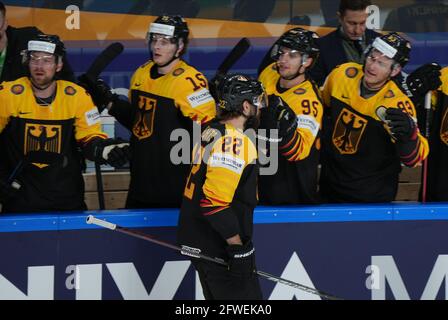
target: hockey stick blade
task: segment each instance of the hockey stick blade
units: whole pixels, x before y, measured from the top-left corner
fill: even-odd
[[[122,44],[117,42],[111,44],[102,51],[95,59],[87,71],[86,74],[93,79],[96,79],[101,73],[117,56],[121,54],[124,48]]]
[[[250,43],[249,39],[244,37],[244,38],[240,39],[239,41],[234,47],[217,69],[217,74],[227,74],[227,73],[232,67],[245,53],[250,47]]]

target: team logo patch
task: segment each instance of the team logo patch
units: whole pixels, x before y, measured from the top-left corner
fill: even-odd
[[[77,90],[76,92],[76,89],[71,86],[67,86],[64,90],[65,94],[69,95],[73,95],[76,94]]]
[[[358,151],[358,146],[368,122],[367,120],[359,115],[352,112],[345,108],[341,112],[336,122],[332,138],[334,146],[336,147],[341,154],[354,154]]]
[[[302,95],[306,93],[307,92],[306,89],[302,88],[299,88],[295,90],[294,93],[294,94],[298,95]]]
[[[384,98],[391,98],[395,97],[395,95],[393,91],[392,90],[388,90],[385,95]]]
[[[61,142],[62,125],[51,125],[35,123],[27,123],[25,126],[25,140],[24,144],[25,148],[25,154],[32,151],[44,151],[57,153],[61,152]],[[48,166],[50,164],[42,163],[34,163],[32,164],[41,169]]]
[[[23,93],[24,89],[24,86],[19,84],[17,84],[11,87],[11,92],[14,94],[18,95],[22,93]]]
[[[448,146],[448,107],[444,112],[444,113],[441,124],[440,131],[440,138],[443,143]]]
[[[178,69],[174,70],[172,74],[175,76],[178,76],[182,74],[182,72],[183,74],[185,70],[182,68],[176,68]]]
[[[348,78],[355,78],[357,75],[359,71],[357,71],[359,70],[353,67],[350,67],[346,69],[345,73]]]
[[[156,110],[156,106],[157,102],[155,99],[142,95],[137,95],[138,106],[138,110],[136,118],[135,118],[132,131],[135,136],[140,140],[150,137],[152,135],[154,127],[154,119]]]

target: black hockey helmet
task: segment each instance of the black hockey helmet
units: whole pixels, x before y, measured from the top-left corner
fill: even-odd
[[[29,52],[36,51],[40,51],[47,52],[59,57],[64,57],[66,50],[64,44],[57,35],[43,34],[39,34],[33,39],[28,42],[28,46],[27,51]]]
[[[31,52],[45,52],[54,55],[58,58],[58,62],[62,62],[62,60],[66,52],[65,46],[64,44],[57,35],[43,34],[39,34],[27,42],[27,49],[21,52],[22,58],[22,62],[26,65],[29,59]]]
[[[240,74],[231,74],[225,76],[220,82],[218,86],[218,97],[219,105],[218,109],[222,112],[235,112],[242,113],[242,108],[243,102],[247,100],[258,108],[266,107],[267,103],[267,98],[262,83],[248,76]]]
[[[393,32],[376,38],[371,45],[367,48],[366,52],[366,56],[369,55],[372,49],[376,49],[377,50],[387,57],[392,59],[403,67],[406,65],[410,58],[411,45],[410,42],[395,32]]]
[[[319,37],[316,32],[311,31],[298,27],[289,30],[282,35],[275,43],[271,52],[271,57],[276,61],[279,57],[279,51],[280,47],[284,47],[299,51],[303,55],[307,56],[304,58],[311,57],[316,61],[318,57],[320,50],[315,41]]]
[[[147,39],[151,41],[153,34],[161,34],[173,39],[176,43],[179,39],[183,39],[184,43],[188,44],[189,30],[188,26],[186,22],[181,16],[177,15],[163,15],[158,17],[155,21],[150,24],[149,30],[147,35]]]

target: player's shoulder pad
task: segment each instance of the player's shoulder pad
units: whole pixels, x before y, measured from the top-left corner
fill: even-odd
[[[57,80],[57,84],[63,88],[63,91],[66,96],[74,96],[78,94],[80,92],[86,92],[86,90],[84,88],[77,84],[73,82],[65,80]]]
[[[12,81],[5,81],[1,83],[1,88],[0,92],[11,93],[14,95],[21,95],[26,89],[30,87],[29,81],[27,77],[23,77]]]

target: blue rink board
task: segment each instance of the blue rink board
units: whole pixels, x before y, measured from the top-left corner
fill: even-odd
[[[448,203],[437,203],[432,204],[399,204],[343,205],[300,206],[266,207],[260,206],[255,209],[254,218],[254,224],[300,223],[305,222],[318,222],[381,221],[428,220],[448,220]],[[36,213],[11,215],[7,214],[1,216],[0,223],[0,232],[36,231],[53,230],[94,229],[99,228],[85,223],[87,215],[92,214],[99,218],[104,219],[125,227],[172,227],[177,225],[178,215],[178,209],[148,209],[144,210],[114,210],[59,213],[42,214]]]
[[[257,207],[254,217],[254,241],[258,269],[332,294],[345,299],[447,299],[448,255],[448,204],[427,204],[333,205],[290,207]],[[178,210],[172,209],[144,210],[97,211],[66,213],[2,215],[0,219],[0,299],[145,299],[188,300],[201,299],[201,289],[188,257],[162,246],[84,223],[87,215],[91,214],[125,227],[135,228],[160,240],[175,244]],[[260,283],[264,299],[314,299],[318,296],[261,278]],[[79,288],[75,290],[74,280],[79,281]],[[375,284],[374,290],[369,287],[369,283]]]

